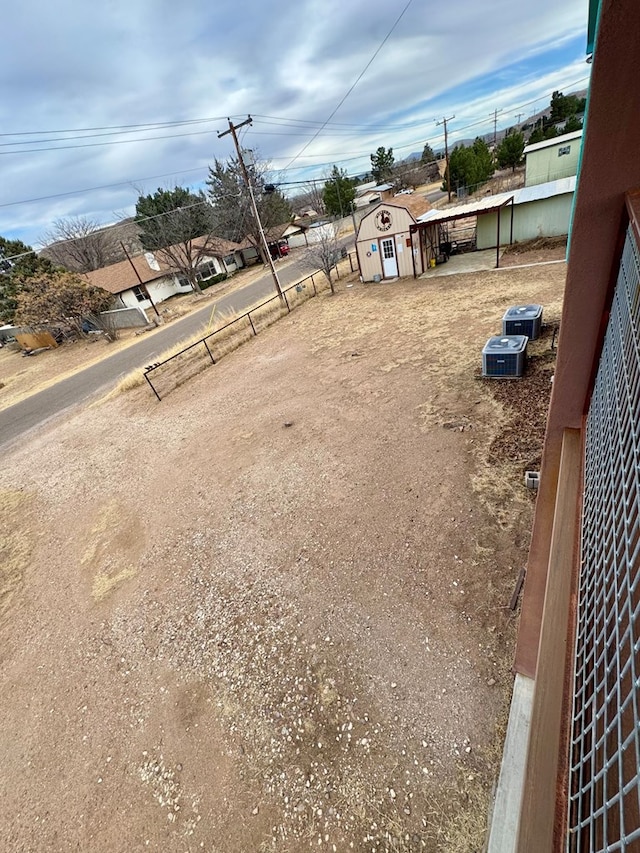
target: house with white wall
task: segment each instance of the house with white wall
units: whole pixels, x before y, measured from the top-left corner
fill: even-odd
[[[175,295],[187,293],[192,289],[189,280],[184,274],[167,263],[160,253],[147,252],[142,255],[133,256],[126,260],[84,274],[84,278],[91,284],[101,288],[114,295],[114,307],[139,307],[145,310]],[[198,238],[207,241],[196,269],[196,279],[204,284],[216,275],[233,272],[245,266],[241,248],[238,244],[218,238]]]

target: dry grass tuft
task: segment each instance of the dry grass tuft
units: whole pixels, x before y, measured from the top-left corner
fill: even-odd
[[[117,572],[113,573],[104,572],[100,572],[95,576],[92,587],[92,594],[95,601],[100,601],[116,589],[120,584],[136,575],[137,571],[133,566],[129,566]]]

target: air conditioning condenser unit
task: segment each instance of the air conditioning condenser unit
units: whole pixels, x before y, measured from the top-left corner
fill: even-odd
[[[526,364],[528,337],[524,335],[505,335],[491,337],[485,345],[482,351],[482,375],[486,377],[519,377],[523,374]]]
[[[541,305],[521,305],[509,308],[503,316],[502,327],[502,331],[503,335],[525,335],[531,340],[536,340],[540,335],[542,324],[542,317],[543,309]]]

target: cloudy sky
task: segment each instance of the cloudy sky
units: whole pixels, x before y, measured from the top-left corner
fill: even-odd
[[[229,115],[236,124],[252,114],[254,126],[241,132],[243,147],[255,149],[272,164],[274,182],[292,182],[323,174],[336,162],[352,174],[367,170],[370,154],[379,145],[392,146],[397,159],[422,148],[425,141],[442,147],[442,131],[435,118],[455,116],[448,124],[453,141],[493,129],[493,110],[499,108],[498,127],[506,127],[548,104],[552,90],[570,91],[587,87],[589,67],[585,62],[587,0],[493,0],[489,5],[475,0],[297,0],[294,4],[269,0],[104,0],[14,0],[3,7],[3,45],[0,57],[0,234],[38,245],[55,219],[83,215],[105,224],[133,212],[139,189],[152,193],[158,186],[203,185],[209,163],[232,155],[231,137],[217,139]]]

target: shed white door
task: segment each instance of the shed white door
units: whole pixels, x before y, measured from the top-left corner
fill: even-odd
[[[394,238],[385,238],[380,240],[380,244],[383,264],[383,274],[384,278],[398,277],[398,267],[395,248]]]

